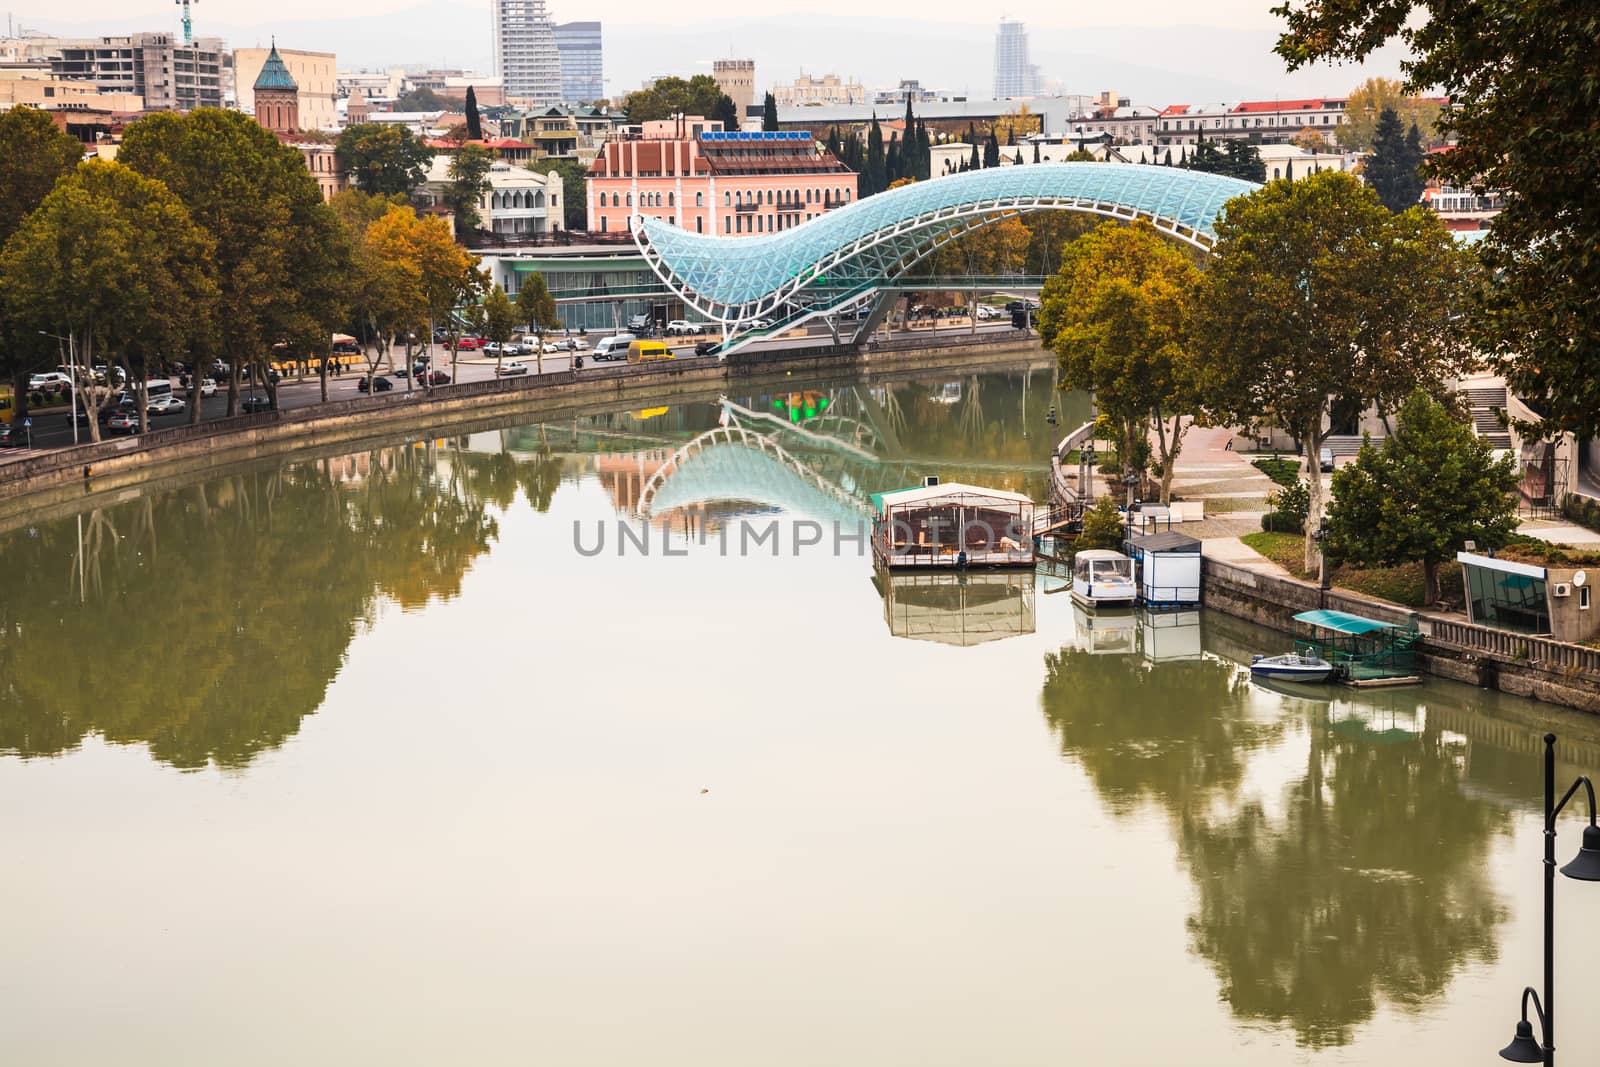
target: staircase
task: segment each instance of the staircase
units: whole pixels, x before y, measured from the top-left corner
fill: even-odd
[[[1512,438],[1500,418],[1507,405],[1507,390],[1503,387],[1468,388],[1465,392],[1475,433],[1496,449],[1508,449],[1512,447]]]
[[[1363,440],[1360,435],[1333,435],[1324,439],[1323,446],[1331,451],[1335,458],[1344,457],[1353,457],[1359,453]],[[1382,440],[1382,435],[1375,435],[1374,440],[1375,445],[1380,444]]]

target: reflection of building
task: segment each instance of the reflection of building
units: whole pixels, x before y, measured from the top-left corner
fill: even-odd
[[[1075,630],[1074,644],[1083,651],[1093,654],[1127,655],[1136,651],[1138,632],[1138,616],[1132,612],[1089,612],[1074,602],[1072,607]]]
[[[1031,572],[890,572],[878,567],[873,580],[884,601],[885,619],[893,636],[965,647],[1036,632],[1034,576]]]
[[[1165,612],[1149,611],[1138,614],[1142,635],[1143,657],[1154,663],[1182,660],[1195,660],[1202,658],[1202,635],[1200,613],[1196,611],[1171,611]]]

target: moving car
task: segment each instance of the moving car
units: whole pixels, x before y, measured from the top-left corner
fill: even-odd
[[[186,410],[186,403],[183,399],[169,394],[152,398],[148,405],[148,413],[152,416],[183,414]]]
[[[30,376],[28,387],[29,392],[40,392],[48,394],[65,393],[71,389],[72,380],[68,375],[58,372],[47,372]]]
[[[457,346],[460,350],[475,350],[482,349],[485,345],[483,339],[475,336],[465,335],[459,339]]]
[[[495,373],[499,376],[506,376],[504,377],[523,375],[530,373],[530,367],[525,363],[513,361],[505,364],[497,368]]]
[[[639,314],[630,317],[627,322],[627,328],[630,332],[639,333],[649,332],[653,322],[648,314]]]
[[[116,411],[106,421],[107,432],[129,434],[137,433],[139,429],[139,417],[137,413],[130,409],[123,408]]]
[[[375,376],[370,382],[370,391],[375,393],[389,391],[395,387],[390,379],[380,376]],[[361,378],[357,383],[357,388],[359,392],[365,393],[369,392],[369,383],[367,378]]]
[[[199,395],[202,397],[210,397],[215,395],[217,391],[217,384],[215,380],[209,377],[202,380],[199,389]]]
[[[424,376],[424,380],[427,384],[434,385],[447,385],[451,383],[451,378],[448,373],[441,371],[434,371]]]
[[[700,356],[710,355],[716,353],[720,346],[720,342],[707,340],[697,343],[694,348],[695,355]]]
[[[254,394],[241,399],[240,404],[241,410],[245,413],[257,413],[269,411],[272,407],[267,397]]]
[[[632,333],[621,333],[603,339],[597,343],[593,353],[593,358],[598,361],[602,360],[611,361],[625,358],[629,345],[636,339]]]
[[[14,426],[9,423],[0,423],[0,447],[23,447],[26,443],[26,433],[24,428],[20,426]]]

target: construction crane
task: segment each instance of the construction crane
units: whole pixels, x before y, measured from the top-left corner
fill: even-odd
[[[183,9],[182,22],[185,47],[193,46],[191,4],[199,0],[174,0]]]

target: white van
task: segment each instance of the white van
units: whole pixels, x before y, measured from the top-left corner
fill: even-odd
[[[620,333],[603,339],[597,343],[594,349],[592,358],[598,361],[605,360],[609,361],[626,359],[630,343],[637,339],[630,333]]]
[[[159,399],[171,397],[173,393],[171,380],[169,379],[147,380],[146,387],[147,401],[152,403]]]

